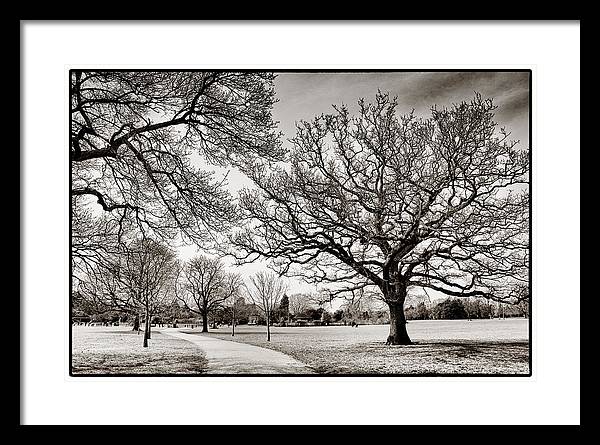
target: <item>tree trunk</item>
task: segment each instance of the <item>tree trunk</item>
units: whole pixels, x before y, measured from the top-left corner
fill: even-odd
[[[145,327],[144,330],[143,347],[148,347],[149,329],[148,316],[146,315]]]
[[[266,318],[267,330],[267,341],[270,341],[271,337],[270,332],[270,317],[268,313]]]
[[[148,322],[148,339],[151,339],[151,317],[149,317],[147,324]]]
[[[234,304],[232,307],[232,337],[235,336],[235,321],[236,323],[235,314],[235,301]]]
[[[139,334],[140,328],[140,319],[139,315],[136,314],[134,320],[133,328],[132,331],[137,331]]]
[[[406,329],[406,320],[403,307],[404,303],[404,298],[402,302],[394,303],[388,303],[390,314],[390,333],[387,339],[387,344],[396,345],[407,345],[412,344]]]
[[[208,318],[206,310],[202,315],[202,321],[203,325],[202,332],[208,332]]]

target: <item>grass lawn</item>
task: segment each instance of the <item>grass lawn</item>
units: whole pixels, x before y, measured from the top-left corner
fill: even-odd
[[[72,331],[72,375],[93,374],[197,374],[205,372],[207,368],[207,361],[202,350],[192,343],[165,335],[153,330],[148,348],[142,348],[143,332],[139,334],[132,332],[130,326],[116,327],[86,326],[73,326]]]
[[[414,344],[407,346],[386,346],[384,342],[388,334],[389,326],[361,326],[357,328],[343,326],[327,327],[273,327],[271,343],[266,341],[265,326],[237,326],[235,337],[231,337],[230,328],[222,328],[202,334],[273,349],[287,354],[312,367],[316,372],[327,374],[529,374],[529,349],[527,320],[521,319],[491,320],[410,321],[407,328]]]

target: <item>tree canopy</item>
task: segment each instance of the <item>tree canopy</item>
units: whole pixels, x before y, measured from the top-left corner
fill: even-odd
[[[179,237],[187,242],[201,243],[210,238],[211,234],[226,229],[235,219],[236,213],[223,179],[199,167],[199,160],[218,166],[234,165],[243,170],[257,158],[275,161],[283,155],[271,112],[275,99],[272,73],[248,72],[200,72],[96,71],[74,70],[71,74],[70,105],[71,118],[70,141],[70,157],[72,173],[71,191],[73,220],[73,254],[75,259],[89,261],[98,247],[94,240],[101,239],[105,245],[118,241],[130,230],[167,242]]]

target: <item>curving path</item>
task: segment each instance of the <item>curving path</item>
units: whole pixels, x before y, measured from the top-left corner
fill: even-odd
[[[208,360],[208,367],[207,374],[315,374],[308,366],[297,360],[283,353],[276,351],[252,345],[219,339],[196,333],[186,333],[185,329],[175,328],[166,328],[159,331],[164,334],[194,343],[204,351]]]

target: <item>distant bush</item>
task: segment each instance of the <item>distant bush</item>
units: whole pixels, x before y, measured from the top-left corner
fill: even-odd
[[[468,319],[467,313],[463,304],[461,300],[457,299],[447,299],[438,304],[433,308],[432,313],[434,319]]]

